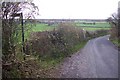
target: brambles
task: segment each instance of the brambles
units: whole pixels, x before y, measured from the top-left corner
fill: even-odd
[[[26,54],[30,53],[34,53],[37,54],[41,57],[43,58],[44,57],[50,57],[55,58],[63,56],[66,56],[71,53],[70,48],[75,47],[73,46],[80,42],[84,40],[83,34],[83,30],[76,28],[74,24],[66,23],[63,24],[60,24],[58,28],[58,29],[55,30],[55,29],[52,31],[36,32],[31,33],[30,40],[26,43],[27,44],[25,45],[30,47],[27,49],[31,50]]]

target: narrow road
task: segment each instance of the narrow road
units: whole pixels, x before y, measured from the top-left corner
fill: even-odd
[[[89,41],[88,42],[84,48],[80,51],[79,51],[75,54],[70,57],[65,59],[63,63],[62,62],[59,70],[59,77],[64,78],[118,78],[118,51],[116,47],[110,42],[108,38],[109,38],[109,35],[101,37],[100,37],[93,39]]]

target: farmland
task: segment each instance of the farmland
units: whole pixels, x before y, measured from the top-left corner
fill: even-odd
[[[109,23],[105,22],[95,22],[95,24],[86,24],[88,23],[87,21],[85,25],[84,23],[86,22],[74,22],[75,25],[79,28],[81,28],[89,31],[93,31],[102,29],[109,30],[110,28],[110,27]],[[44,23],[36,23],[36,26],[32,28],[32,31],[36,32],[39,31],[49,31],[55,29],[53,28],[57,28],[58,24],[54,23],[56,24],[49,25]]]
[[[111,28],[98,28],[86,27],[81,27],[81,28],[86,30],[89,31],[94,31],[104,29],[105,30],[109,30]]]
[[[53,25],[49,26],[48,24],[41,23],[37,23],[35,27],[34,27],[31,29],[35,32],[40,31],[46,31],[49,30],[47,31],[52,30],[57,26]]]
[[[76,25],[78,26],[87,27],[91,27],[104,28],[109,28],[110,27],[109,23],[105,22],[80,22],[78,23],[77,21]]]

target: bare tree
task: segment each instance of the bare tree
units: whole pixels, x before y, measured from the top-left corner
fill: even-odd
[[[119,33],[118,33],[120,29],[118,24],[119,22],[119,16],[118,18],[119,13],[114,13],[111,15],[112,16],[107,19],[107,20],[111,26],[112,28],[110,32],[112,38],[118,38],[119,40]]]

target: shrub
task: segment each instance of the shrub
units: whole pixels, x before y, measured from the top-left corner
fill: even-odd
[[[74,47],[77,44],[84,40],[83,31],[84,30],[76,28],[74,24],[70,23],[63,23],[59,24],[59,26],[55,31],[55,29],[52,31],[36,32],[32,32],[30,37],[29,41],[26,42],[26,52],[27,54],[31,53],[34,54],[32,53],[39,55],[39,57],[46,58],[50,57],[55,58],[66,56],[70,54],[71,52],[70,48]]]
[[[108,30],[100,29],[102,30],[97,30],[96,33],[97,34],[96,37],[101,36],[107,35],[109,31]]]
[[[87,39],[95,38],[96,37],[103,36],[108,34],[109,30],[100,29],[102,30],[90,31],[86,31],[86,35]]]

